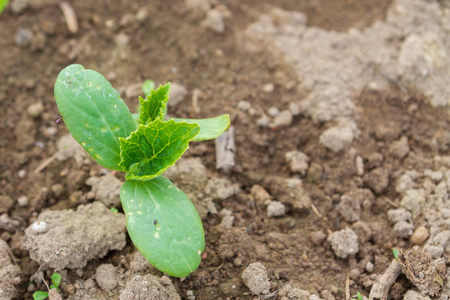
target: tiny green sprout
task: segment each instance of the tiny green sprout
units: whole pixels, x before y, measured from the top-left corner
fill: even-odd
[[[54,292],[58,293],[58,288],[60,284],[61,280],[61,276],[60,274],[55,272],[55,273],[52,274],[51,279],[51,284],[49,287],[45,281],[44,282],[49,290],[50,291],[48,292],[44,291],[37,291],[34,293],[33,294],[33,299],[36,300],[43,300],[48,298],[49,297],[49,293],[50,292],[52,292],[52,290],[57,290]]]
[[[143,94],[147,96],[150,95],[152,90],[154,90],[155,86],[155,84],[153,80],[147,80],[143,83],[142,88]]]
[[[110,210],[112,213],[118,213],[118,209],[114,207],[111,207]]]
[[[393,248],[392,249],[393,255],[395,259],[398,259],[399,251],[397,249]]]
[[[7,5],[9,1],[10,0],[0,0],[0,14],[3,12]]]
[[[352,296],[352,300],[363,300],[363,297],[360,292],[357,292],[356,297],[357,298],[353,298],[356,296]]]
[[[75,64],[67,67],[61,71],[57,78],[54,90],[58,108],[70,133],[93,158],[101,165],[112,170],[122,171],[126,173],[126,180],[120,191],[121,202],[126,218],[126,226],[131,239],[136,247],[151,264],[161,271],[175,277],[185,277],[198,268],[205,245],[204,231],[201,220],[196,209],[188,197],[170,181],[161,175],[180,158],[189,147],[189,142],[215,139],[228,129],[230,122],[229,115],[224,115],[207,119],[166,119],[167,105],[169,98],[171,85],[168,83],[155,89],[153,81],[146,81],[142,87],[146,98],[139,97],[139,108],[137,114],[131,114],[127,106],[118,93],[100,73]]]

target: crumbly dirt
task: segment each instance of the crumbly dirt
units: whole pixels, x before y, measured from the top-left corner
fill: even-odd
[[[450,209],[448,201],[450,159],[445,160],[450,148],[450,117],[448,106],[433,107],[425,100],[427,91],[418,90],[410,83],[385,78],[388,84],[380,89],[370,86],[352,92],[350,100],[355,106],[357,131],[350,146],[336,153],[319,143],[321,134],[336,123],[317,122],[291,105],[300,103],[309,96],[292,65],[280,52],[257,43],[246,43],[245,29],[274,8],[274,1],[262,0],[210,0],[211,7],[223,12],[225,26],[223,34],[201,26],[206,14],[199,10],[188,11],[183,0],[169,1],[69,1],[76,13],[79,25],[78,33],[69,33],[58,0],[34,0],[29,2],[24,11],[13,13],[10,6],[0,17],[0,203],[0,238],[8,243],[16,265],[20,267],[20,280],[8,282],[8,289],[13,283],[19,299],[31,299],[34,291],[45,290],[45,285],[34,275],[40,267],[21,246],[25,230],[45,210],[65,210],[92,202],[97,197],[85,180],[108,173],[93,160],[77,154],[62,159],[57,143],[68,133],[63,122],[55,123],[59,115],[53,95],[53,85],[60,70],[74,62],[103,73],[121,93],[132,111],[137,106],[140,83],[151,78],[158,84],[170,81],[184,86],[188,92],[183,101],[169,109],[169,114],[178,117],[203,118],[229,112],[235,131],[236,165],[230,174],[222,174],[216,170],[214,141],[193,143],[183,158],[194,158],[207,168],[195,193],[195,179],[186,178],[188,172],[173,175],[179,185],[187,184],[189,193],[201,207],[206,239],[206,248],[200,268],[185,279],[171,278],[175,291],[184,299],[255,299],[241,275],[250,263],[262,263],[270,282],[270,293],[281,291],[284,298],[290,295],[316,294],[322,299],[345,299],[347,287],[353,297],[358,291],[367,297],[378,275],[382,275],[392,259],[392,247],[410,250],[414,245],[406,238],[396,235],[387,211],[400,207],[407,190],[398,189],[399,178],[409,171],[419,172],[409,183],[408,189],[423,189],[427,199],[408,222],[416,227],[423,226],[430,232],[429,241],[450,226]],[[136,268],[136,255],[131,240],[127,239],[127,246],[122,250],[109,252],[105,257],[92,259],[84,268],[63,270],[62,296],[77,299],[122,299],[127,282],[158,277],[159,285],[169,286],[160,272],[149,266]],[[391,1],[320,0],[312,1],[276,0],[276,7],[307,14],[307,25],[330,31],[346,32],[351,28],[366,29],[375,22],[384,20]],[[343,259],[337,257],[327,239],[330,234],[349,227],[358,237],[358,252]],[[116,268],[117,286],[107,293],[96,286],[95,278],[97,267],[110,263]],[[309,159],[306,174],[293,173],[285,156],[289,151],[302,151]],[[212,199],[206,186],[224,177],[234,189],[227,197]],[[410,290],[418,290],[403,274],[392,287],[388,299],[401,299]],[[428,242],[429,247],[449,265],[450,245],[447,241]],[[271,199],[285,204],[285,214],[268,218],[266,206]],[[292,117],[277,121],[270,115],[273,107]],[[450,290],[447,278],[442,275],[437,283],[442,290]],[[17,34],[22,28],[31,32],[31,41],[22,35],[19,42]],[[393,147],[402,137],[406,137],[409,148]],[[256,184],[264,188],[269,199],[252,189]],[[426,170],[441,171],[442,178],[427,176]],[[196,89],[200,89],[198,106],[192,100]],[[123,181],[123,174],[108,174]],[[269,120],[269,126],[260,121],[264,116]],[[47,167],[35,172],[48,159]],[[45,272],[47,280],[52,269]]]

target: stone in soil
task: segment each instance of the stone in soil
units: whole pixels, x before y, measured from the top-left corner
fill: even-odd
[[[35,222],[25,230],[24,248],[30,252],[30,257],[41,265],[41,267],[59,270],[67,268],[83,268],[89,260],[104,257],[110,250],[120,250],[126,245],[125,230],[125,218],[123,214],[111,213],[104,205],[98,202],[78,207],[76,212],[72,210],[54,211],[46,211],[40,214],[36,222],[46,223],[47,231],[41,233],[35,229]]]
[[[302,181],[297,178],[286,178],[275,176],[270,176],[266,178],[265,184],[273,196],[274,194],[274,198],[283,203],[290,206],[294,209],[303,212],[309,211],[311,204],[311,200],[302,186]]]
[[[309,157],[305,154],[303,152],[297,151],[290,151],[285,154],[285,157],[286,161],[289,165],[291,172],[295,173],[299,173],[303,176],[305,175],[308,168]]]
[[[275,118],[272,125],[274,128],[278,128],[287,127],[291,125],[293,121],[293,117],[291,111],[287,110],[284,110],[280,112]]]
[[[137,275],[127,281],[125,288],[121,291],[120,296],[120,300],[139,299],[171,300],[177,300],[181,299],[174,287],[172,283],[164,282],[165,284],[164,286],[157,277],[153,275],[147,275],[143,276]]]
[[[26,46],[30,44],[33,38],[33,36],[32,32],[28,29],[23,28],[19,28],[16,33],[14,38],[15,40],[15,44],[18,46],[22,47]]]
[[[408,222],[402,221],[398,221],[394,226],[393,230],[394,234],[401,238],[405,238],[404,239],[408,238],[412,236],[414,232],[414,225]]]
[[[292,299],[296,299],[303,300],[303,299],[308,300],[316,299],[321,300],[318,298],[313,298],[311,297],[316,295],[309,296],[311,295],[308,291],[304,290],[301,289],[299,284],[295,282],[291,281],[283,286],[279,291],[278,295],[280,296],[282,300]]]
[[[181,85],[176,83],[172,83],[171,85],[170,98],[168,104],[170,107],[174,107],[184,100],[184,99],[188,92],[186,88],[185,87]]]
[[[213,9],[208,11],[206,17],[204,21],[202,21],[202,26],[203,26],[217,33],[223,33],[225,29],[225,24],[224,22],[222,12],[217,9]]]
[[[403,208],[398,208],[400,209],[390,209],[388,212],[388,218],[392,223],[396,223],[402,221],[411,221],[411,213]]]
[[[423,206],[424,207],[426,199],[425,200],[426,192],[422,189],[411,189],[406,191],[406,193],[401,200],[400,203],[401,206],[411,212],[412,216],[414,217],[418,216],[422,211]]]
[[[105,291],[109,291],[113,289],[117,286],[118,283],[115,272],[115,267],[111,264],[103,264],[99,266],[96,268],[95,279],[100,288]]]
[[[359,249],[358,246],[358,238],[355,232],[351,228],[347,228],[340,231],[336,231],[329,235],[327,240],[331,244],[332,248],[335,253],[337,257],[344,259],[348,257],[349,255],[353,255],[357,253]]]
[[[91,191],[93,192],[95,199],[101,202],[108,207],[119,207],[120,203],[120,189],[123,183],[118,179],[111,173],[107,174],[107,175],[99,177],[91,177],[86,180],[86,184],[92,187]]]
[[[268,206],[267,209],[267,216],[270,217],[280,217],[284,215],[285,213],[285,207],[281,202],[275,201],[271,201]]]
[[[347,222],[355,222],[360,220],[361,208],[361,204],[359,200],[360,199],[355,199],[355,198],[348,195],[343,195],[340,199],[340,201],[337,207],[337,210]]]
[[[140,272],[145,271],[149,269],[153,268],[153,267],[137,249],[132,256],[132,258],[130,264],[130,270],[133,272]]]
[[[209,180],[208,181],[205,188],[205,193],[214,200],[225,200],[231,197],[236,194],[236,192],[239,190],[239,186],[232,183],[229,179],[225,178],[222,178],[214,177]]]
[[[408,142],[408,138],[406,136],[402,136],[398,141],[394,141],[390,146],[389,148],[389,152],[395,157],[401,159],[405,157],[409,152],[410,150]]]
[[[380,167],[373,170],[369,173],[369,185],[370,187],[376,194],[380,194],[388,187],[389,183],[389,171],[385,168]]]
[[[419,245],[423,244],[428,238],[429,237],[429,233],[425,226],[419,226],[415,231],[411,237],[410,240],[412,244]]]
[[[353,122],[351,125],[341,125],[330,128],[321,134],[320,139],[320,143],[326,147],[334,152],[338,152],[346,148],[351,145],[355,136],[355,130],[356,126]]]
[[[267,295],[270,291],[270,283],[265,267],[261,263],[257,262],[249,265],[244,271],[242,275],[242,279],[244,283],[250,290],[253,294],[258,295]]]

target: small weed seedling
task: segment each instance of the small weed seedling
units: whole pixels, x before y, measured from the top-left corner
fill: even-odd
[[[33,295],[33,299],[36,300],[43,300],[48,298],[49,294],[54,295],[59,295],[58,290],[61,280],[61,275],[58,273],[53,273],[51,277],[51,284],[52,285],[48,286],[44,279],[44,282],[47,287],[49,291],[48,292],[42,291],[36,291]],[[60,296],[59,298],[55,297],[50,297],[50,299],[60,299]]]
[[[399,251],[397,249],[393,248],[392,249],[393,255],[395,259],[398,259],[399,253]]]
[[[0,15],[6,7],[9,1],[10,0],[0,0]]]
[[[139,114],[132,114],[118,93],[101,74],[78,65],[70,65],[60,72],[55,83],[55,98],[62,117],[71,134],[100,165],[110,169],[126,172],[126,180],[120,191],[122,206],[125,213],[127,230],[134,244],[148,261],[159,270],[172,276],[185,277],[198,268],[205,245],[204,232],[201,220],[194,206],[187,196],[171,182],[161,175],[180,158],[187,149],[190,141],[199,141],[213,139],[222,134],[229,126],[230,120],[228,115],[207,119],[175,119],[165,120],[170,89],[169,83],[154,90],[154,83],[149,81],[142,87],[148,95],[145,99],[140,97]]]

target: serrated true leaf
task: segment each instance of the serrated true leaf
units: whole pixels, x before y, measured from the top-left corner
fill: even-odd
[[[56,101],[60,112],[67,127],[72,135],[95,160],[103,166],[110,169],[122,171],[118,165],[120,161],[120,148],[119,137],[129,137],[131,132],[135,130],[136,126],[129,110],[119,94],[101,74],[95,71],[86,69],[83,66],[74,64],[67,67],[61,71],[57,78],[54,89]]]
[[[155,121],[146,126],[142,125],[127,138],[120,138],[121,148],[121,161],[119,166],[127,172],[126,179],[147,180],[162,174],[169,167],[175,164],[175,163],[188,148],[189,142],[197,135],[200,130],[199,124],[189,124],[184,122],[178,123],[172,120],[166,122],[156,119]]]
[[[217,117],[204,119],[188,119],[174,118],[173,120],[176,122],[184,122],[192,124],[198,124],[200,127],[200,131],[198,135],[192,141],[199,141],[215,139],[228,129],[230,122],[229,114],[225,114]]]
[[[123,185],[120,192],[121,202],[126,216],[127,230],[134,244],[148,261],[159,270],[172,276],[184,277],[196,270],[200,263],[205,244],[204,233],[201,221],[196,209],[187,196],[165,177],[159,176],[147,181],[127,180]]]
[[[156,90],[151,90],[150,94],[145,98],[139,97],[140,106],[139,109],[139,120],[141,125],[147,125],[157,119],[163,120],[166,114],[167,108],[167,103],[169,99],[170,88],[171,86],[169,82],[165,85],[160,87]]]

